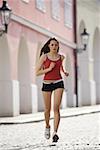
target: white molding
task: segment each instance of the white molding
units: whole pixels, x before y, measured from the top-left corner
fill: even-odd
[[[17,22],[32,29],[37,31],[49,37],[54,37],[54,36],[61,42],[65,45],[73,49],[76,49],[76,44],[73,42],[71,42],[54,33],[42,27],[35,24],[30,21],[29,21],[26,19],[22,17],[18,16],[14,14],[12,14],[11,18],[12,20]]]
[[[38,88],[36,84],[31,84],[31,93],[32,107],[32,113],[33,113],[36,112],[34,113],[38,112]]]
[[[19,81],[15,80],[0,80],[0,116],[15,116],[19,115],[20,108],[19,107],[20,103],[19,96]]]

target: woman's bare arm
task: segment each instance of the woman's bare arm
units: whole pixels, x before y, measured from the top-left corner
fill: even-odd
[[[62,64],[60,70],[67,76],[69,76],[69,73],[68,72],[64,70],[63,65],[63,61],[65,57],[63,55],[61,56],[62,62]]]
[[[51,63],[49,67],[45,69],[43,67],[43,62],[45,61],[46,57],[45,53],[44,55],[41,56],[36,67],[36,74],[37,76],[42,75],[50,71],[54,68],[55,64],[56,63]]]

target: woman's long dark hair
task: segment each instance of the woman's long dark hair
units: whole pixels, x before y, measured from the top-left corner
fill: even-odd
[[[50,50],[50,49],[48,45],[49,45],[52,40],[57,41],[55,42],[59,43],[56,38],[50,38],[44,45],[41,50],[40,52],[40,56],[43,54],[45,54],[51,51]],[[58,49],[57,51],[59,51],[59,46]]]

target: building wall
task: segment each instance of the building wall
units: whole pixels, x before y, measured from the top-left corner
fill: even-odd
[[[87,105],[91,105],[100,104],[100,91],[99,93],[100,87],[100,80],[99,76],[100,72],[99,66],[100,66],[100,28],[100,2],[96,0],[92,1],[88,1],[82,0],[81,2],[78,0],[77,11],[78,24],[77,28],[78,32],[78,42],[80,41],[79,36],[84,27],[87,28],[87,32],[90,34],[88,48],[87,46],[87,51],[84,52],[80,54],[78,54],[78,62],[79,76],[78,80],[79,86],[78,84],[79,90],[79,104],[80,106]]]
[[[66,57],[64,64],[66,68],[70,73],[70,77],[64,79],[66,90],[64,91],[62,103],[62,108],[70,107],[74,106],[74,98],[73,100],[74,94],[74,61],[73,48],[75,48],[73,28],[69,28],[64,25],[64,1],[60,1],[60,20],[58,21],[52,18],[51,13],[51,0],[45,0],[46,11],[42,12],[36,8],[35,4],[35,0],[28,0],[27,3],[22,0],[16,1],[8,0],[8,4],[12,9],[13,13],[11,17],[11,21],[9,25],[8,32],[0,37],[0,59],[0,73],[0,83],[1,81],[0,88],[0,116],[15,116],[24,113],[33,113],[39,111],[43,111],[44,109],[43,100],[41,90],[42,81],[42,77],[36,77],[35,73],[35,69],[39,56],[40,50],[44,43],[51,37],[55,37],[59,40],[60,44],[60,53]]]
[[[44,1],[45,5],[46,9],[45,7],[45,12],[41,11],[42,10],[37,9],[36,5],[36,1],[30,0],[29,3],[23,3],[23,0],[16,1],[12,3],[12,0],[9,0],[9,4],[12,9],[13,7],[13,14],[23,18],[26,20],[32,22],[30,23],[34,23],[38,26],[40,26],[45,29],[46,29],[51,32],[56,34],[64,38],[68,39],[68,40],[73,42],[73,27],[72,29],[65,27],[64,22],[64,1],[59,1],[60,6],[59,10],[60,8],[60,17],[59,21],[54,19],[53,19],[51,10],[52,10],[51,6],[52,2],[52,0],[46,0]],[[69,36],[66,36],[67,35]]]

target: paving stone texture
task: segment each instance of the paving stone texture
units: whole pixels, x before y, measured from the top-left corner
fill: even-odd
[[[61,120],[58,132],[60,138],[58,144],[52,143],[52,138],[51,138],[48,140],[47,141],[44,137],[44,131],[45,125],[44,121],[36,122],[38,123],[32,122],[34,123],[16,124],[4,124],[0,125],[0,150],[100,150],[100,113],[92,113],[90,114],[77,116],[69,117],[66,118],[66,117],[61,118]],[[50,120],[51,128],[51,135],[53,131],[53,120],[54,119]]]

